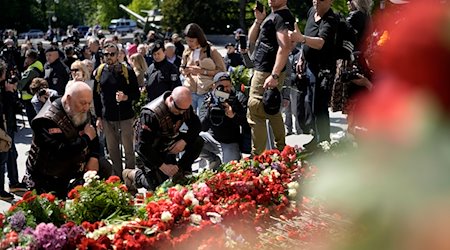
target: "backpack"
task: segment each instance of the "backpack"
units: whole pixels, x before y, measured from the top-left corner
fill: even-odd
[[[338,20],[338,24],[336,33],[335,38],[335,54],[336,60],[340,59],[347,60],[352,60],[352,54],[354,50],[356,41],[356,32],[350,24],[346,19],[341,13],[336,13],[336,19]]]
[[[99,83],[101,78],[102,72],[106,64],[102,63],[104,64],[100,64],[96,71],[95,76],[95,80]],[[121,64],[123,75],[125,78],[128,85],[129,83],[129,78],[128,69],[126,65],[122,63]]]
[[[96,89],[97,93],[99,93],[101,92],[100,85],[100,81],[102,73],[103,70],[106,64],[104,63],[99,65],[94,74],[95,75],[95,79],[98,84]],[[121,65],[124,78],[125,77],[127,84],[129,84],[129,75],[127,66],[125,64],[121,63]]]

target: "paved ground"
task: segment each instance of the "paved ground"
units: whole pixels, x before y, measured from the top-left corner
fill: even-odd
[[[27,117],[18,115],[19,130],[15,137],[15,143],[18,153],[19,179],[21,180],[25,172],[25,164],[27,157],[27,153],[30,147],[32,133],[26,118]],[[331,130],[332,136],[338,132],[346,129],[346,116],[339,112],[330,113],[331,123]],[[212,41],[219,52],[223,57],[226,53],[224,46],[227,42],[233,41],[233,37],[228,35],[208,35],[208,39]],[[293,135],[287,136],[286,141],[288,145],[298,145],[300,146],[310,141],[312,137],[311,135],[302,135]],[[0,212],[6,210],[10,207],[10,203],[0,200]],[[129,34],[121,39],[125,40],[125,41],[132,38],[132,34]],[[8,180],[5,174],[5,190],[8,190]],[[34,43],[43,39],[33,39],[33,43]],[[44,45],[48,45],[46,41]],[[16,199],[20,198],[18,195]]]
[[[20,126],[17,134],[15,140],[16,146],[18,153],[18,161],[19,179],[21,180],[25,172],[25,164],[27,157],[27,151],[29,150],[31,141],[32,133],[27,121],[26,122],[26,117],[17,116],[19,120],[18,123]],[[335,113],[330,113],[331,119],[331,130],[333,134],[346,129],[346,121],[345,116],[340,111]],[[312,137],[309,135],[305,135],[293,135],[287,136],[286,140],[288,145],[298,145],[300,146],[310,141]],[[10,207],[10,203],[0,200],[0,212],[5,211]],[[5,175],[5,183],[8,183],[7,175]],[[8,190],[8,184],[5,185],[5,190]],[[17,196],[16,200],[21,197]]]

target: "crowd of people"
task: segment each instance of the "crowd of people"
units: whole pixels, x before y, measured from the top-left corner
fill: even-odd
[[[339,19],[331,9],[332,0],[313,0],[313,6],[308,13],[306,25],[302,34],[287,6],[287,0],[271,0],[269,4],[270,10],[254,8],[255,19],[246,36],[242,28],[235,31],[236,43],[226,44],[227,53],[224,58],[208,40],[201,27],[194,23],[188,24],[181,35],[173,33],[165,40],[159,40],[151,30],[145,39],[136,36],[131,43],[123,45],[117,35],[108,38],[88,37],[85,45],[75,44],[70,38],[60,43],[51,43],[45,50],[40,41],[35,48],[29,40],[16,50],[17,40],[6,38],[0,69],[2,83],[0,113],[3,114],[0,127],[13,139],[11,147],[0,154],[1,166],[7,165],[10,191],[36,189],[38,193],[54,192],[63,199],[70,188],[77,184],[86,170],[96,170],[101,177],[116,175],[122,178],[131,192],[144,188],[151,190],[169,178],[176,182],[183,182],[186,176],[192,174],[192,164],[198,159],[201,168],[217,169],[220,164],[241,158],[243,152],[257,155],[266,150],[268,137],[274,137],[274,147],[282,150],[286,144],[285,137],[293,133],[311,133],[315,137],[304,147],[313,152],[320,141],[330,141],[329,104],[335,83],[336,58],[333,54]],[[26,164],[27,170],[22,183],[18,179],[14,135],[16,128],[15,114],[24,108],[33,133],[30,150]],[[360,40],[370,22],[370,0],[353,0],[348,2],[351,9],[349,20]],[[251,58],[252,75],[248,94],[235,87],[229,72],[236,66],[246,64],[245,56]],[[348,82],[371,89],[370,76],[361,72]],[[4,190],[4,167],[0,167],[0,199],[11,200],[14,196]],[[132,106],[144,96],[145,104],[137,115]],[[251,138],[251,151],[245,146]],[[286,115],[283,122],[282,105]],[[183,36],[187,46],[182,45]]]

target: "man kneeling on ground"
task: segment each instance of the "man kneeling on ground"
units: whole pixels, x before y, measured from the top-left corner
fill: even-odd
[[[176,182],[182,181],[186,175],[191,174],[192,170],[191,166],[200,154],[203,146],[203,141],[199,135],[201,128],[200,120],[194,112],[192,106],[192,97],[189,89],[185,87],[176,87],[172,92],[168,91],[143,107],[137,126],[138,135],[136,151],[145,165],[137,169],[127,169],[123,170],[123,178],[130,192],[135,193],[137,188],[145,188],[151,191],[170,177]],[[187,132],[180,132],[180,128],[184,122],[188,128]],[[184,150],[184,153],[177,162],[176,155]]]
[[[36,189],[37,193],[54,192],[60,198],[65,198],[70,188],[70,181],[82,177],[84,172],[89,170],[98,171],[101,177],[107,177],[112,169],[100,169],[99,164],[99,143],[95,128],[92,126],[90,118],[90,106],[93,96],[91,88],[84,82],[78,81],[67,85],[64,96],[55,100],[47,102],[35,118],[31,121],[31,127],[33,131],[33,135],[31,147],[26,164],[27,168],[27,172],[25,178],[27,185],[30,189]]]

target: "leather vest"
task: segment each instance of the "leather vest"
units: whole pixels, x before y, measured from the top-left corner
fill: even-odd
[[[172,119],[172,114],[169,109],[164,100],[171,94],[171,91],[166,91],[166,92],[151,102],[145,105],[142,109],[152,111],[155,115],[159,123],[160,132],[159,130],[158,133],[160,136],[160,141],[161,151],[164,151],[174,143],[179,134],[179,130],[183,123],[190,118],[190,110],[183,113],[183,118],[175,122]]]
[[[33,138],[27,162],[27,167],[30,173],[34,173],[39,175],[50,176],[61,178],[62,177],[66,178],[82,170],[87,159],[88,151],[89,151],[87,146],[79,155],[73,155],[69,158],[63,159],[55,157],[58,153],[49,149],[44,145],[38,146],[35,142],[35,138],[33,135]],[[78,128],[74,126],[61,104],[60,100],[57,100],[51,103],[47,102],[37,116],[33,119],[32,123],[42,119],[47,119],[53,121],[56,125],[62,131],[66,138],[68,143],[79,138],[79,132]]]

